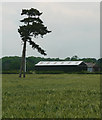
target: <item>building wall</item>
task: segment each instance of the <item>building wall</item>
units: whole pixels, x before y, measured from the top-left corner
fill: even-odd
[[[93,68],[92,67],[88,67],[87,70],[89,72],[93,72]]]
[[[58,71],[71,72],[78,72],[87,70],[87,69],[86,65],[75,66],[69,65],[71,66],[35,66],[35,70],[40,71]]]

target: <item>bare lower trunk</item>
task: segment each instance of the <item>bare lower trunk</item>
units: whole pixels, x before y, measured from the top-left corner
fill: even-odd
[[[26,42],[25,40],[22,53],[22,57],[20,70],[19,77],[21,77],[22,73],[23,70],[23,77],[25,77],[25,63],[26,65],[25,61],[26,51]]]

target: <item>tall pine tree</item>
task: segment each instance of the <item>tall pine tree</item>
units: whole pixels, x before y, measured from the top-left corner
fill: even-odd
[[[52,32],[48,30],[46,26],[44,26],[43,22],[40,18],[40,16],[43,14],[36,9],[32,8],[30,9],[22,9],[22,11],[21,15],[25,15],[28,16],[19,22],[23,22],[25,24],[21,26],[20,25],[18,31],[23,42],[23,46],[22,57],[20,70],[19,77],[21,77],[22,73],[23,70],[23,77],[25,77],[25,68],[26,70],[25,66],[26,62],[25,64],[26,52],[26,42],[30,42],[29,43],[32,47],[33,48],[39,50],[37,51],[43,55],[47,55],[46,54],[45,50],[44,50],[37,44],[32,40],[33,36],[34,38],[38,38],[36,37],[38,36],[42,37],[48,33]]]

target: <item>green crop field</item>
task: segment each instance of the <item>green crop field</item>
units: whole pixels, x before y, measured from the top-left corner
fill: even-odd
[[[3,90],[2,91],[2,98],[3,102],[2,107],[2,114],[3,118],[100,118],[100,75],[95,75],[89,74],[91,75],[83,74],[30,74],[26,75],[26,78],[18,78],[18,74],[4,74],[3,77],[2,82],[2,86]]]

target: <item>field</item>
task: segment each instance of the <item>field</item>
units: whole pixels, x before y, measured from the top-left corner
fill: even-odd
[[[24,78],[18,78],[18,74],[8,74],[10,75],[5,74],[4,76],[3,74],[2,85],[2,89],[3,87],[2,94],[2,98],[3,102],[2,109],[2,114],[3,118],[100,118],[100,75],[74,74],[29,74]]]

